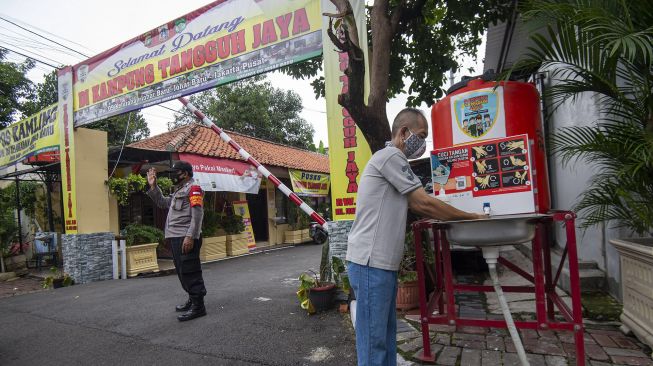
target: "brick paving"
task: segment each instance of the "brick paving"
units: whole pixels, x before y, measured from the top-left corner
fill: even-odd
[[[429,324],[431,351],[436,357],[435,365],[485,366],[520,365],[511,337],[505,329]],[[593,323],[589,325],[586,321],[584,338],[587,366],[653,366],[650,347],[644,345],[632,336],[624,335],[615,323]],[[520,329],[522,340],[532,366],[559,366],[576,365],[576,348],[574,334],[569,331],[563,331]],[[496,295],[469,292],[455,294],[456,312],[459,317],[482,319],[503,319],[497,306]],[[533,295],[505,293],[515,319],[530,321],[535,320]],[[422,352],[421,333],[415,337],[419,346],[415,347],[415,339],[405,338],[399,344],[401,359],[406,359],[399,365],[406,366],[421,364],[414,356]],[[419,310],[413,310],[408,314],[398,315],[398,323],[403,325],[403,335],[414,334],[406,330],[405,324],[413,326],[419,332]],[[505,271],[499,275],[502,285],[529,285],[511,271]],[[484,279],[477,275],[456,275],[457,283],[484,283]],[[514,251],[506,253],[514,258],[521,265],[530,263]],[[410,351],[405,351],[401,345],[410,343]],[[563,301],[569,302],[569,297],[563,295]]]
[[[430,337],[432,350],[436,357],[436,365],[459,366],[497,366],[520,365],[511,337],[502,329],[488,329],[472,327],[460,327],[461,329],[449,326],[431,325]],[[641,366],[653,366],[653,361],[650,356],[651,350],[633,337],[622,334],[616,325],[587,325],[585,347],[588,366],[611,366],[618,365]],[[576,365],[576,350],[571,331],[545,331],[541,332],[528,330],[522,333],[522,339],[532,366],[559,366]],[[402,338],[398,347],[403,357],[407,361],[401,365],[416,365],[421,363],[412,357],[422,350],[421,334],[417,331],[418,323],[399,317],[398,322],[403,329]],[[413,331],[407,330],[406,326],[414,327]],[[409,334],[416,338],[407,337]]]

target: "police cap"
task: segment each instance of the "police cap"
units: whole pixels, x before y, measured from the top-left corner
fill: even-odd
[[[193,172],[192,165],[189,163],[185,161],[179,160],[180,161],[175,161],[172,168],[173,171],[180,171],[187,172],[191,177],[193,176]]]

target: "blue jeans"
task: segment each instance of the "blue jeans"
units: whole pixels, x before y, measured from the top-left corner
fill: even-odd
[[[397,328],[396,315],[397,272],[379,269],[348,262],[348,276],[356,298],[356,316],[355,325],[358,366],[396,366],[396,332]]]

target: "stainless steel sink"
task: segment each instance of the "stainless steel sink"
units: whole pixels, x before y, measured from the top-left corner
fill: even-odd
[[[522,243],[529,242],[534,238],[536,225],[538,221],[551,216],[549,215],[530,213],[532,214],[522,214],[491,216],[485,219],[474,220],[444,221],[438,223],[444,224],[447,239],[452,244],[463,246],[497,246],[518,244]]]

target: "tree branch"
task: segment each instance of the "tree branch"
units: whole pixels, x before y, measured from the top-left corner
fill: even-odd
[[[333,18],[343,19],[339,29],[334,29],[331,19],[329,25],[328,36],[339,49],[347,54],[347,68],[343,71],[348,78],[348,87],[346,93],[338,95],[338,103],[343,106],[354,120],[366,139],[372,151],[374,152],[384,147],[384,142],[390,139],[390,130],[386,113],[386,109],[389,74],[389,53],[393,32],[391,32],[387,11],[388,0],[378,0],[373,9],[373,16],[381,17],[381,25],[372,29],[372,39],[373,47],[369,73],[372,77],[371,84],[371,91],[367,103],[365,103],[365,80],[366,62],[362,48],[368,46],[360,44],[356,22],[349,0],[330,0],[337,8],[338,14],[324,14]]]
[[[406,30],[406,25],[411,21],[421,16],[422,15],[422,11],[427,1],[428,0],[418,0],[414,3],[412,7],[407,7],[407,0],[402,0],[401,4],[395,7],[391,15],[391,24],[393,33],[396,34],[402,33]],[[401,28],[398,26],[402,25]]]
[[[350,37],[346,38],[357,47],[360,47],[360,41],[359,41],[357,25],[354,18],[353,14],[353,10],[348,0],[330,0],[338,8],[338,13],[323,13],[324,16],[328,16],[331,19],[340,19],[345,26],[343,27],[344,31],[349,32]],[[331,21],[330,22],[330,28],[332,28]]]
[[[402,0],[402,1],[392,12],[390,16],[390,21],[391,25],[392,33],[396,34],[398,27],[399,23],[402,19],[403,15],[407,9],[407,0]]]

